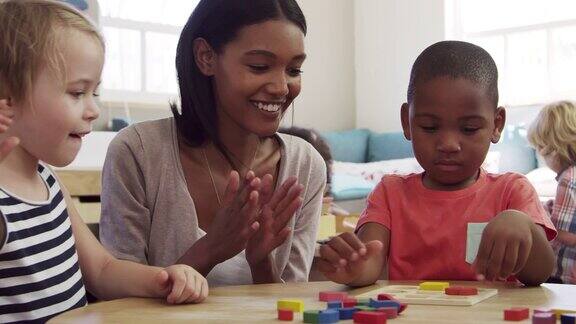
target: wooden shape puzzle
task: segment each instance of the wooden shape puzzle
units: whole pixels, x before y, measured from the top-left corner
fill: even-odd
[[[419,286],[403,285],[389,285],[391,286],[380,287],[354,297],[359,298],[357,299],[376,296],[379,294],[389,294],[402,303],[408,304],[431,305],[467,306],[474,305],[498,294],[498,290],[496,289],[477,288],[479,294],[470,296],[464,295],[446,295],[443,290],[439,291],[420,290]]]

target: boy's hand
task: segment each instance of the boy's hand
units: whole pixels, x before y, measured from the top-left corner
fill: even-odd
[[[207,281],[202,275],[192,268],[186,265],[174,265],[164,269],[157,273],[155,280],[156,280],[157,294],[163,297],[166,297],[166,301],[171,304],[192,303],[199,303],[206,299],[209,290]]]
[[[382,252],[383,243],[377,240],[371,241],[365,244],[353,233],[346,232],[334,237],[327,243],[320,247],[320,259],[318,262],[318,269],[330,280],[342,284],[348,284],[354,281],[361,275],[364,270],[364,266],[369,257]]]
[[[486,227],[483,232],[478,254],[473,266],[481,279],[483,277],[489,280],[505,279],[519,272],[523,269],[530,254],[532,247],[533,240],[532,231],[535,225],[531,219],[524,213],[516,211],[507,210],[502,212],[491,221]]]
[[[13,110],[7,105],[7,101],[5,99],[0,101],[0,134],[4,133],[8,130],[11,125],[13,120],[14,114]],[[4,160],[9,153],[19,144],[19,139],[15,137],[10,137],[3,140],[0,144],[0,162]]]

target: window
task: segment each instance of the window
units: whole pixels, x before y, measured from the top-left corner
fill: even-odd
[[[551,101],[563,99],[576,99],[576,83],[574,79],[576,71],[576,0],[486,0],[482,1],[470,0],[452,0],[446,2],[447,18],[452,19],[447,25],[448,38],[465,40],[483,47],[492,55],[499,69],[500,104],[511,106],[540,105]]]
[[[101,17],[100,22],[107,46],[106,61],[103,73],[102,92],[102,100],[109,102],[126,102],[164,104],[170,99],[176,98],[178,92],[175,65],[176,48],[180,33],[189,16],[197,4],[199,0],[158,0],[152,1],[130,0],[99,0]]]

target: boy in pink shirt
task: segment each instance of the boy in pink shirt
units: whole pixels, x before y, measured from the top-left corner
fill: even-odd
[[[369,285],[379,279],[384,269],[388,269],[389,280],[473,280],[485,278],[489,280],[505,279],[513,275],[526,285],[539,285],[550,276],[554,263],[554,255],[548,240],[555,238],[556,232],[539,201],[537,194],[524,176],[512,173],[498,175],[486,173],[481,167],[491,143],[497,143],[505,123],[505,109],[498,106],[497,69],[493,60],[485,50],[473,44],[455,41],[443,41],[430,46],[420,54],[412,68],[407,101],[400,109],[405,138],[411,140],[416,158],[425,172],[406,176],[385,176],[368,198],[368,205],[362,214],[356,229],[356,234],[346,233],[332,239],[320,249],[319,269],[332,281],[353,286]],[[465,262],[468,223],[486,223],[475,260],[472,265]]]

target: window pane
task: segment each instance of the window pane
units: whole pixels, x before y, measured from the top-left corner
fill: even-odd
[[[132,20],[137,21],[156,23],[179,26],[183,26],[200,0],[157,0],[153,1],[131,0],[99,0],[102,16]]]
[[[574,81],[574,73],[576,70],[576,26],[570,27],[560,28],[552,30],[551,71],[551,85],[554,90],[554,93],[561,95],[576,90],[576,84]],[[572,97],[575,95],[572,92]]]
[[[548,99],[549,94],[548,83],[548,58],[547,35],[546,31],[535,31],[510,34],[508,37],[508,44],[506,77],[509,85],[507,89],[510,100],[512,104],[527,104],[540,103]]]
[[[156,92],[177,93],[177,79],[175,67],[175,59],[177,43],[179,38],[178,35],[148,32],[146,35],[146,70],[147,74],[146,87],[146,91]]]
[[[108,27],[104,27],[103,30],[106,42],[106,60],[103,75],[103,87],[107,89],[111,89],[137,91],[141,91],[141,43],[140,32],[132,30]]]
[[[576,1],[572,0],[487,0],[480,1],[476,0],[458,0],[460,8],[462,25],[464,32],[469,33],[533,25],[557,21],[576,19]]]

